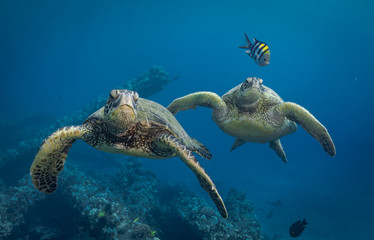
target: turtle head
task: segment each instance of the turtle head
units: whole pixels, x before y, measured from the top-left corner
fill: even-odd
[[[247,106],[257,102],[260,98],[262,93],[263,88],[262,86],[263,80],[259,78],[254,77],[252,78],[247,78],[240,86],[240,88],[238,92],[238,103],[243,106]]]
[[[139,96],[137,92],[128,90],[121,90],[113,89],[110,94],[104,108],[104,116],[112,128],[117,132],[122,132],[126,130],[135,123],[137,114],[137,103]]]

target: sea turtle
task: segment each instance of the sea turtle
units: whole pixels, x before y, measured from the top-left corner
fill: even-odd
[[[105,106],[93,113],[82,125],[65,127],[59,129],[43,141],[31,167],[30,172],[34,186],[40,191],[46,193],[51,193],[56,190],[58,173],[62,172],[69,149],[76,140],[80,139],[97,149],[107,152],[156,159],[164,159],[179,156],[186,165],[194,172],[203,188],[207,191],[223,217],[228,217],[225,205],[213,182],[191,152],[195,152],[207,159],[211,159],[211,154],[205,146],[189,136],[176,119],[166,108],[157,103],[139,97],[138,93],[130,90],[112,90]]]
[[[336,153],[334,144],[326,128],[308,111],[304,108],[292,102],[284,102],[280,96],[271,89],[263,85],[263,80],[259,78],[253,77],[247,79],[243,82],[229,91],[221,97],[212,92],[196,92],[174,100],[167,108],[175,115],[177,112],[195,108],[198,106],[213,108],[213,114],[212,118],[222,131],[237,138],[231,149],[231,151],[247,142],[268,143],[270,146],[284,162],[288,162],[279,139],[284,136],[295,132],[297,128],[296,123],[300,125],[312,136],[319,141],[325,151],[331,156],[335,156]]]

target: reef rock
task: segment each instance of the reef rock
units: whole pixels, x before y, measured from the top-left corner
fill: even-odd
[[[176,198],[171,201],[171,206],[168,211],[168,213],[171,217],[174,225],[171,229],[171,231],[178,229],[178,226],[182,227],[187,225],[192,232],[188,233],[192,239],[215,240],[259,240],[263,239],[261,228],[256,216],[251,202],[246,198],[244,193],[234,189],[231,189],[225,202],[228,210],[229,216],[227,220],[220,217],[218,213],[204,201],[191,193],[181,192]],[[178,232],[171,233],[167,234],[177,236]]]
[[[45,196],[40,194],[36,192],[34,187],[31,182],[31,176],[26,176],[19,181],[18,186],[11,187],[7,187],[1,186],[0,191],[0,240],[10,235],[14,229],[25,222],[25,216],[30,206],[34,205],[37,202],[45,198]]]

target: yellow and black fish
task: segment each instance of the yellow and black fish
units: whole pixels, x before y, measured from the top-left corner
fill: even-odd
[[[245,46],[240,46],[239,48],[249,49],[245,52],[260,66],[265,66],[269,64],[270,58],[270,51],[268,46],[266,43],[259,41],[255,38],[253,38],[253,42],[252,44],[248,37],[244,32],[247,41],[247,45]]]

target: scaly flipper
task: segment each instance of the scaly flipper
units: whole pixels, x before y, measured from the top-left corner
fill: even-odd
[[[294,103],[290,102],[285,102],[278,105],[274,110],[280,113],[287,118],[297,123],[301,126],[312,136],[319,141],[325,151],[331,156],[335,156],[336,152],[334,144],[327,130],[309,111],[302,107]]]
[[[269,145],[283,161],[283,162],[287,163],[288,162],[286,156],[285,152],[284,152],[283,148],[279,139],[272,141],[269,143]]]
[[[196,175],[201,185],[209,194],[219,211],[222,217],[227,218],[228,214],[225,206],[223,201],[216,188],[213,182],[202,167],[199,164],[199,163],[194,156],[191,151],[187,149],[186,145],[173,135],[162,134],[155,139],[155,144],[160,147],[167,147],[172,148],[175,152]]]
[[[63,170],[67,155],[70,148],[76,139],[81,139],[88,130],[82,126],[71,126],[59,129],[43,141],[31,167],[30,172],[34,186],[40,191],[46,193],[52,193],[56,190],[57,186],[57,178],[59,173]]]
[[[231,148],[230,151],[232,151],[238,147],[244,144],[246,142],[237,138]]]
[[[191,150],[197,153],[202,157],[208,160],[211,160],[212,156],[212,155],[207,147],[194,138],[191,138],[191,141],[197,146]]]
[[[218,112],[216,113],[219,114],[225,114],[226,112],[226,103],[216,94],[212,92],[196,92],[174,100],[167,108],[173,115],[177,114],[179,111],[183,111],[191,109],[195,109],[198,106],[202,106],[211,108]]]

